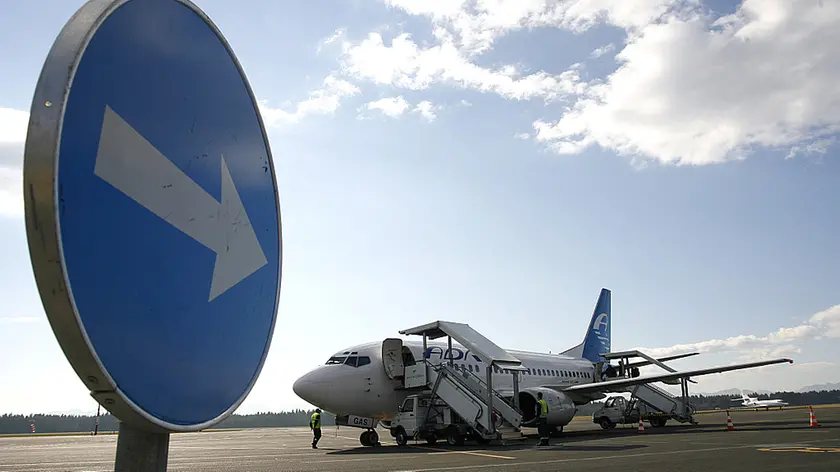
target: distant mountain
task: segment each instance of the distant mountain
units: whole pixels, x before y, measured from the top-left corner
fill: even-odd
[[[840,382],[836,383],[819,384],[803,387],[797,390],[797,392],[805,392],[820,391],[827,390],[825,391],[836,390],[840,390]]]

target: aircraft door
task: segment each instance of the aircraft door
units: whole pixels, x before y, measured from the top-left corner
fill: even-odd
[[[405,368],[402,357],[402,340],[397,338],[388,338],[383,341],[382,348],[382,357],[383,365],[387,375],[391,379],[404,376],[405,372]]]

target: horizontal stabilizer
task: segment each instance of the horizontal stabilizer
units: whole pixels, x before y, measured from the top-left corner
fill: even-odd
[[[660,358],[656,358],[657,361],[662,362],[671,361],[701,354],[699,352],[690,353],[670,356]],[[643,361],[632,363],[627,364],[628,367],[641,367],[653,364],[652,362],[646,360]]]
[[[783,363],[793,363],[793,360],[785,358],[772,360],[716,367],[686,371],[643,376],[634,378],[620,379],[582,384],[569,387],[544,385],[546,387],[565,392],[572,392],[584,394],[588,393],[605,392],[617,392],[622,391],[631,386],[650,383],[698,376],[751,368]]]

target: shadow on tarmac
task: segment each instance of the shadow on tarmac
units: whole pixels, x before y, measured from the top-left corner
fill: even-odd
[[[678,425],[662,427],[652,427],[646,426],[644,433],[639,433],[636,429],[631,427],[609,430],[591,430],[564,432],[560,441],[572,441],[578,438],[582,440],[605,439],[619,437],[670,434],[679,434],[688,433],[692,434],[709,433],[715,433],[728,430],[725,422],[721,424],[709,423],[694,425]],[[840,421],[836,420],[820,421],[818,427],[811,427],[807,421],[792,420],[776,421],[738,421],[733,418],[733,424],[735,431],[742,430],[782,430],[836,429],[840,428]],[[530,439],[536,439],[537,435],[525,435]]]
[[[525,444],[500,446],[491,444],[483,446],[477,445],[450,446],[446,444],[433,446],[425,444],[398,446],[390,444],[376,447],[366,447],[362,446],[346,449],[332,450],[327,454],[344,455],[416,454],[423,453],[433,454],[450,453],[468,453],[472,452],[481,453],[497,453],[530,450],[594,452],[616,452],[644,448],[649,446],[641,444],[613,445],[580,445],[568,444],[558,440],[555,444],[547,446],[538,446],[534,444]]]
[[[524,437],[527,442],[500,445],[496,443],[483,445],[470,442],[461,446],[451,446],[444,442],[439,442],[433,445],[428,444],[423,441],[413,442],[401,447],[390,443],[375,447],[323,448],[328,454],[339,455],[422,454],[438,454],[463,452],[488,453],[529,450],[597,452],[615,452],[649,447],[643,444],[592,444],[593,441],[621,438],[640,438],[671,434],[700,434],[727,432],[726,419],[719,423],[715,421],[702,422],[698,425],[678,424],[661,427],[645,426],[644,433],[639,433],[635,427],[629,426],[612,430],[592,429],[562,432],[559,437],[552,437],[549,446],[536,446],[537,435],[525,433]],[[736,434],[740,431],[770,431],[787,430],[792,431],[840,429],[840,420],[830,419],[819,420],[820,427],[810,427],[807,417],[803,419],[764,420],[739,418],[733,414],[734,431],[730,434]],[[578,444],[585,442],[589,444]]]

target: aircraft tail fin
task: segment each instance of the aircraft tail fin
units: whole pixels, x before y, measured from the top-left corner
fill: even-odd
[[[603,361],[602,354],[610,353],[611,345],[611,291],[605,288],[602,288],[591,317],[584,339],[582,343],[560,354],[583,358],[588,360],[594,364]]]

